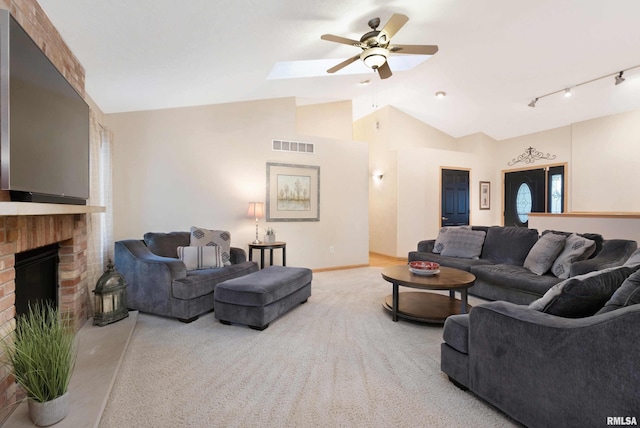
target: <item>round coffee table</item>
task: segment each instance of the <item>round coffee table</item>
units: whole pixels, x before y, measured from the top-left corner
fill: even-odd
[[[382,277],[393,284],[393,293],[385,298],[382,306],[392,313],[393,321],[397,321],[398,317],[417,321],[442,324],[448,316],[455,314],[466,313],[472,308],[467,302],[467,289],[474,284],[475,276],[467,271],[441,266],[438,274],[428,276],[415,274],[410,271],[408,265],[399,265],[383,269]],[[449,290],[449,296],[427,292],[398,292],[399,286],[428,290]],[[461,300],[455,299],[455,291],[459,291],[461,295]]]

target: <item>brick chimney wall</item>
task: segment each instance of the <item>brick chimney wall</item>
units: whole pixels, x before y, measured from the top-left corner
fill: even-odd
[[[62,215],[18,216],[0,217],[0,329],[3,335],[15,330],[15,254],[20,252],[54,243],[59,243],[59,307],[73,330],[77,331],[88,318],[87,266],[86,257],[87,238],[85,214],[66,214]],[[85,95],[84,87],[85,73],[84,68],[71,51],[36,0],[0,0],[0,7],[8,10],[69,82],[81,95]],[[0,364],[0,422],[4,419],[13,408],[12,405],[20,394],[8,367]],[[8,192],[0,191],[0,204],[8,200]]]

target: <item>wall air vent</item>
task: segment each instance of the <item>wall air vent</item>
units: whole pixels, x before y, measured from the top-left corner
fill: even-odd
[[[292,141],[278,140],[272,140],[272,151],[293,152],[307,154],[315,154],[315,147],[314,143],[296,142]]]

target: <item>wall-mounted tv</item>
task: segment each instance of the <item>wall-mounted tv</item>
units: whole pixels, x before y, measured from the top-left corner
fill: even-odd
[[[0,10],[0,186],[2,190],[9,190],[13,201],[85,204],[89,196],[89,108],[83,99],[68,82],[24,30],[6,10]]]

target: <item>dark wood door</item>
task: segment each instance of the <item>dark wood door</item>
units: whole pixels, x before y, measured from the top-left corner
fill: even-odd
[[[545,212],[546,185],[545,180],[546,174],[545,169],[530,170],[505,173],[505,189],[504,193],[505,197],[504,226],[509,226],[528,227],[528,214],[531,212]]]
[[[443,169],[441,181],[442,185],[441,194],[442,194],[441,211],[441,226],[469,225],[469,171]]]

